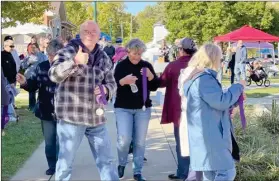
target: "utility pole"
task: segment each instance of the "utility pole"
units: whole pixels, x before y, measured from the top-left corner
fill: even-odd
[[[123,42],[123,25],[122,20],[120,25],[121,27],[121,36]]]
[[[97,1],[94,1],[94,20],[97,24]]]
[[[109,21],[110,29],[110,36],[112,40],[112,19],[110,17]]]
[[[131,22],[130,31],[130,41],[132,39],[132,35],[133,27],[133,17],[131,13],[131,20],[130,24]]]

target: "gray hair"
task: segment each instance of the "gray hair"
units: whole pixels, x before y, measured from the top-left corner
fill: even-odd
[[[58,51],[64,47],[64,46],[61,41],[58,40],[58,39],[54,39],[50,41],[46,49],[47,54],[50,55],[54,56],[57,52]]]
[[[145,51],[146,49],[146,45],[139,39],[133,39],[131,40],[130,40],[126,46],[126,50],[127,48],[128,52],[133,51],[138,51],[140,50]]]

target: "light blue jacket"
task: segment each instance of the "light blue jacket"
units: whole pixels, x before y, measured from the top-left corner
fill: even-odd
[[[233,129],[229,114],[229,110],[237,101],[243,90],[243,86],[240,84],[233,84],[228,90],[224,92],[216,78],[217,72],[209,69],[205,69],[205,72],[201,73],[191,80],[186,82],[184,85],[184,94],[187,98],[187,115],[188,127],[189,143],[191,163],[191,168],[195,171],[202,171],[225,170],[231,169],[235,167],[233,158],[231,154],[232,148],[231,132]]]
[[[247,58],[247,50],[245,46],[240,47],[242,48],[237,48],[235,57],[235,61],[236,65],[238,63],[244,64]]]

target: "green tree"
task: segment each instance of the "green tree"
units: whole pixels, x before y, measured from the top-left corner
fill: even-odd
[[[166,8],[166,14],[169,16],[166,16],[166,26],[170,33],[168,37],[169,41],[174,41],[175,38],[190,37],[196,40],[198,44],[211,40],[216,35],[225,33],[228,29],[230,30],[232,25],[235,21],[234,17],[230,12],[230,7],[227,2],[169,2],[165,4]]]
[[[134,33],[134,37],[136,37],[144,41],[144,42],[148,42],[152,40],[153,36],[153,25],[158,22],[164,23],[165,21],[165,6],[163,2],[160,2],[153,6],[148,6],[136,16],[136,24],[137,29],[135,35]]]
[[[232,8],[232,12],[234,12],[234,15],[237,20],[235,27],[239,27],[243,25],[247,24],[261,30],[268,31],[271,26],[273,17],[272,13],[270,9],[267,5],[267,2],[236,2]]]
[[[79,28],[81,24],[85,21],[89,19],[93,19],[93,8],[91,3],[89,2],[78,2],[74,1],[76,2],[65,2],[65,5],[67,18],[70,22],[77,26],[77,28],[72,32],[75,34],[77,34],[79,32]]]
[[[124,2],[97,2],[97,20],[100,27],[101,31],[109,35],[110,35],[110,28],[111,26],[112,34],[112,40],[114,41],[117,37],[121,37],[121,23],[123,27],[123,35],[124,39],[130,36],[130,20],[131,14],[125,12],[125,7]],[[85,21],[89,19],[93,19],[94,10],[93,6],[91,2],[66,2],[66,5],[67,17],[71,22],[77,26],[76,32],[77,34],[79,30],[79,26]]]
[[[27,2],[21,1],[3,1],[1,2],[2,12],[1,10],[2,16],[2,26],[3,28],[11,26],[16,26],[16,22],[18,22],[22,24],[33,22],[33,23],[42,24],[43,20],[43,14],[46,10],[51,8],[50,4],[49,2],[33,1],[25,1]]]
[[[167,2],[165,4],[166,22],[166,26],[170,33],[168,37],[169,40],[172,41],[176,38],[180,38],[185,36],[194,38],[199,44],[208,41],[212,40],[215,36],[224,34],[234,30],[246,24],[250,25],[254,27],[270,33],[279,31],[278,24],[278,14],[276,10],[269,7],[266,2]]]
[[[131,14],[125,12],[125,5],[123,1],[121,2],[101,2],[97,4],[98,12],[98,23],[102,31],[108,34],[110,34],[110,29],[111,27],[113,41],[118,37],[122,37],[122,33],[121,32],[123,32],[123,36],[124,40],[128,38],[129,37],[131,32],[130,29],[130,25]],[[123,29],[121,30],[121,23]]]

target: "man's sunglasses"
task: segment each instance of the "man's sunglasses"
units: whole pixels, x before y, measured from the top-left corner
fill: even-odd
[[[12,48],[16,47],[13,45],[8,46],[11,48]]]

